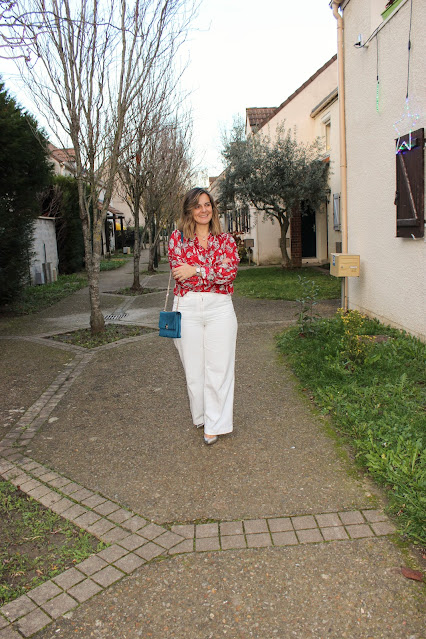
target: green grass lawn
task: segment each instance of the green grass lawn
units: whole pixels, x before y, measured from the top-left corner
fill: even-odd
[[[246,297],[265,299],[296,300],[302,295],[301,277],[308,280],[314,281],[318,288],[318,299],[335,299],[340,297],[341,291],[341,283],[339,279],[317,269],[310,268],[294,269],[285,269],[275,267],[255,267],[239,271],[234,286],[236,293]]]
[[[9,314],[20,315],[25,315],[35,313],[49,307],[78,290],[87,286],[87,278],[85,273],[79,273],[68,275],[60,275],[56,282],[51,283],[38,286],[28,286],[24,288],[19,299],[1,309]]]
[[[52,283],[36,286],[26,286],[23,290],[19,298],[12,303],[1,308],[0,312],[6,312],[11,315],[26,315],[38,312],[49,307],[78,290],[87,286],[87,276],[85,272],[81,272],[67,275],[59,275],[57,281]],[[101,260],[100,265],[100,271],[107,271],[119,268],[125,264],[132,257],[128,256],[123,257],[119,256]]]
[[[113,257],[101,260],[100,265],[100,271],[108,271],[117,269],[126,264],[129,259],[133,259],[133,256],[122,256],[118,257],[114,256]]]
[[[107,545],[38,503],[7,481],[0,480],[0,606],[12,600],[106,547]]]
[[[314,321],[309,335],[301,335],[299,326],[287,330],[277,338],[278,347],[295,372],[303,387],[308,390],[323,413],[329,415],[338,431],[344,434],[355,449],[358,462],[369,472],[378,483],[386,487],[391,512],[397,517],[400,529],[412,541],[426,547],[426,480],[425,375],[426,345],[415,338],[351,311],[346,315],[337,315],[334,319]]]

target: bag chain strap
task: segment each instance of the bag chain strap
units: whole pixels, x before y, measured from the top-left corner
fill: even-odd
[[[169,278],[167,291],[164,309],[165,312],[166,310],[167,305],[170,289],[171,279],[172,275],[172,271],[170,268],[170,273]],[[183,233],[181,230],[181,242],[183,245]],[[176,311],[178,311],[179,301],[179,295],[178,297]]]

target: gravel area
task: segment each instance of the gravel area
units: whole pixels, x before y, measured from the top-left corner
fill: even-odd
[[[373,489],[364,479],[355,477],[352,465],[326,434],[324,422],[313,414],[308,400],[302,397],[295,387],[293,376],[276,357],[273,338],[278,326],[255,324],[240,327],[237,350],[235,429],[233,434],[223,437],[214,447],[206,447],[202,441],[202,433],[193,428],[190,416],[183,373],[177,352],[171,340],[160,339],[155,333],[128,345],[98,353],[88,365],[52,414],[58,420],[44,426],[31,444],[31,454],[39,461],[52,467],[89,488],[111,496],[137,512],[159,523],[212,519],[252,518],[314,512],[323,512],[371,506]]]
[[[424,639],[424,616],[426,611],[421,596],[421,585],[404,580],[399,571],[400,556],[392,543],[385,539],[372,542],[364,540],[281,549],[266,549],[186,556],[142,567],[133,576],[126,579],[38,634],[36,639],[64,639],[93,637],[107,639],[165,638],[170,639],[217,639],[222,636],[231,639],[386,639]]]
[[[56,376],[73,357],[72,354],[59,350],[27,341],[21,341],[10,339],[1,339],[0,344],[0,359],[1,385],[2,391],[0,395],[0,439],[4,436],[23,414],[39,397]]]

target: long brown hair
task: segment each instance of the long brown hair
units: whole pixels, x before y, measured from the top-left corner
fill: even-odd
[[[196,187],[187,192],[184,198],[182,212],[178,225],[179,230],[183,231],[184,237],[188,239],[193,239],[195,235],[195,227],[196,225],[192,213],[201,195],[205,194],[209,197],[212,208],[212,218],[209,224],[209,232],[214,235],[218,235],[222,233],[222,229],[220,223],[218,209],[216,204],[211,194],[206,189],[198,187]]]

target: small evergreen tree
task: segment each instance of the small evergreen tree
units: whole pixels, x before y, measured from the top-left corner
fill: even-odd
[[[236,122],[229,138],[225,139],[222,153],[227,167],[220,182],[220,199],[223,205],[248,204],[264,214],[265,218],[278,221],[281,233],[280,244],[282,256],[282,266],[287,267],[291,265],[286,246],[286,237],[292,215],[298,210],[317,209],[326,199],[328,165],[322,161],[319,139],[310,145],[298,143],[292,131],[278,128],[276,136],[273,140],[261,131],[245,139],[244,126],[241,122]]]
[[[4,83],[0,81],[0,268],[0,304],[5,304],[17,298],[23,287],[28,283],[33,237],[34,221],[41,212],[41,202],[40,195],[50,180],[51,171],[47,150],[47,142],[35,119],[23,111],[5,88]]]

